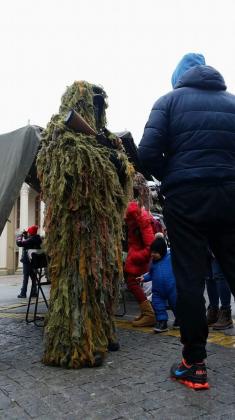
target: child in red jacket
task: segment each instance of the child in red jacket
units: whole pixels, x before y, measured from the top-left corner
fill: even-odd
[[[155,323],[155,316],[151,304],[147,299],[142,287],[141,287],[137,278],[144,274],[148,269],[150,258],[150,246],[154,239],[154,234],[152,220],[152,216],[150,212],[141,207],[137,201],[133,201],[129,203],[126,213],[126,218],[125,218],[128,230],[128,252],[124,268],[125,271],[128,289],[133,293],[140,306],[141,314],[133,322],[133,326],[139,327],[146,326],[153,326]]]

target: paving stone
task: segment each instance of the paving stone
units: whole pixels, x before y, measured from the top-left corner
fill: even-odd
[[[124,402],[126,403],[118,404],[115,407],[121,417],[123,417],[122,416],[126,418],[126,417],[130,418],[138,414],[143,414],[144,412],[144,410],[141,404],[132,404],[129,402]]]
[[[114,409],[106,408],[107,409],[99,410],[99,409],[94,412],[95,413],[88,414],[87,420],[116,420],[119,418],[120,418],[118,411]]]
[[[2,411],[12,406],[13,403],[12,403],[11,399],[2,392],[0,390],[0,410]]]
[[[169,379],[169,371],[171,364],[180,359],[181,346],[177,337],[158,336],[134,331],[120,330],[119,334],[121,345],[121,351],[108,354],[102,367],[93,369],[67,370],[45,366],[41,362],[43,349],[42,342],[42,330],[29,325],[22,321],[6,319],[0,320],[0,419],[19,420],[35,419],[40,420],[112,420],[183,419],[235,419],[235,360],[234,349],[229,349],[213,344],[208,344],[208,369],[210,381],[212,386],[210,390],[198,393],[174,382]],[[223,366],[223,377],[220,375]]]
[[[145,412],[142,414],[137,414],[137,415],[133,417],[132,416],[130,420],[146,420],[156,418],[154,413],[149,412]]]
[[[35,417],[35,418],[42,415],[49,415],[50,411],[51,411],[49,406],[47,405],[41,400],[35,396],[33,400],[26,393],[24,397],[25,398],[20,398],[16,397],[16,401],[19,406],[31,417]]]
[[[203,414],[206,414],[206,412],[203,408],[199,409],[192,406],[182,404],[181,406],[178,406],[174,404],[170,407],[168,407],[161,408],[158,410],[151,411],[151,414],[156,417],[154,417],[155,419],[168,420],[181,420],[184,418],[189,420],[194,419],[198,417],[200,418]]]
[[[4,420],[28,420],[33,418],[27,414],[24,410],[17,406],[18,407],[12,407],[3,411],[2,413],[0,410],[0,418]],[[46,419],[48,420],[48,418]]]

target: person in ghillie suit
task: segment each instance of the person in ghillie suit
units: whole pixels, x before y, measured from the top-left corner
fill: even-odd
[[[117,350],[119,346],[115,330],[114,319],[115,306],[119,295],[119,284],[123,277],[121,243],[123,218],[132,188],[132,181],[134,170],[123,150],[119,139],[106,129],[105,107],[107,107],[106,94],[102,88],[84,81],[78,81],[69,86],[62,98],[59,113],[53,116],[42,136],[42,140],[37,162],[38,174],[46,207],[45,222],[45,245],[49,258],[49,275],[51,282],[50,305],[45,327],[43,360],[45,364],[74,368],[100,365],[107,350]],[[69,128],[64,124],[71,109],[78,113],[98,135],[89,135]]]

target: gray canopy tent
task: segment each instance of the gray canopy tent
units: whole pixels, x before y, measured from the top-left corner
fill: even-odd
[[[28,125],[12,132],[0,135],[0,205],[0,234],[1,234],[9,216],[12,208],[19,194],[22,185],[24,181],[30,185],[39,192],[40,186],[36,174],[35,160],[40,142],[40,133],[42,129],[40,127]]]
[[[40,192],[40,184],[37,175],[35,162],[40,142],[42,128],[38,126],[28,125],[12,132],[0,135],[0,215],[0,236],[9,216],[12,208],[20,192],[23,182],[27,183],[37,191]],[[146,179],[151,179],[150,175],[143,172],[138,160],[137,149],[130,131],[115,133],[122,141],[124,148],[129,159],[133,164],[136,170],[143,173]]]

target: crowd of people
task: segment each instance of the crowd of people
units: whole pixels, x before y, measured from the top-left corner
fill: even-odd
[[[206,347],[209,326],[219,330],[233,327],[231,312],[231,296],[235,294],[235,100],[235,96],[227,92],[224,80],[220,73],[212,67],[207,65],[203,55],[191,53],[185,55],[177,66],[172,76],[172,91],[159,99],[154,105],[145,128],[138,150],[139,159],[143,168],[161,182],[161,195],[163,202],[163,212],[168,238],[164,237],[163,228],[154,218],[149,210],[149,202],[146,183],[141,181],[141,176],[137,173],[133,197],[126,210],[125,219],[127,230],[127,254],[124,266],[124,272],[127,285],[139,304],[140,313],[132,322],[134,327],[151,326],[157,334],[168,330],[168,306],[175,315],[174,328],[179,327],[183,346],[183,357],[181,362],[171,366],[171,377],[195,389],[209,389],[205,359],[207,358]],[[19,298],[26,296],[29,275],[34,286],[34,276],[30,269],[27,253],[27,249],[40,246],[40,238],[37,234],[37,227],[31,226],[27,231],[17,238],[17,245],[24,248],[23,260],[24,278]],[[152,283],[152,301],[149,300],[144,290],[144,283]],[[207,309],[205,304],[205,284],[210,302]],[[218,234],[218,225],[223,227]]]
[[[153,222],[153,215],[143,207],[139,206],[138,199],[129,203],[126,214],[125,223],[126,221],[128,236],[128,251],[125,263],[124,270],[126,282],[129,290],[134,296],[140,307],[140,314],[133,320],[132,325],[135,327],[154,327],[153,331],[157,333],[164,332],[168,330],[167,322],[168,318],[167,309],[171,309],[175,316],[175,320],[173,324],[173,328],[179,328],[179,322],[176,316],[176,282],[172,266],[169,242],[167,238],[167,232],[163,225],[157,219],[157,226]],[[215,330],[224,330],[233,327],[233,323],[231,309],[231,291],[219,264],[216,260],[212,252],[208,250],[208,273],[205,279],[206,290],[208,298],[207,317],[207,325]]]

